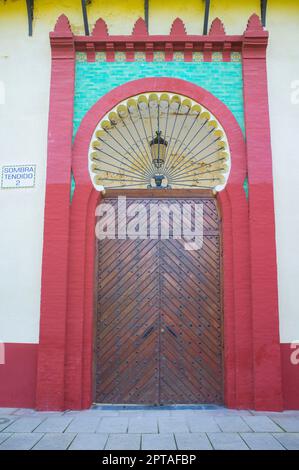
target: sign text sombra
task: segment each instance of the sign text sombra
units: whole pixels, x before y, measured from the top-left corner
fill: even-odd
[[[1,186],[2,189],[9,188],[31,188],[35,186],[36,165],[30,164],[25,165],[11,165],[2,167]]]

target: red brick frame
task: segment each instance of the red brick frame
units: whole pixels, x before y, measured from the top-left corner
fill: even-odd
[[[52,69],[50,107],[48,161],[42,282],[41,327],[38,368],[37,393],[37,409],[79,409],[89,407],[92,401],[93,317],[94,248],[94,215],[99,196],[92,186],[88,172],[87,159],[89,143],[96,124],[117,103],[133,95],[149,91],[166,91],[183,94],[201,103],[215,115],[222,125],[228,137],[232,159],[232,168],[227,186],[218,196],[222,212],[224,273],[225,403],[228,407],[282,410],[281,373],[277,300],[276,264],[270,142],[265,63],[267,35],[263,30],[257,17],[253,16],[249,22],[247,30],[242,37],[227,37],[218,22],[214,22],[209,43],[205,38],[201,44],[222,44],[223,51],[227,50],[227,38],[241,42],[243,48],[246,145],[240,128],[232,114],[224,104],[204,89],[183,80],[164,78],[148,78],[128,83],[115,89],[100,99],[85,116],[80,126],[72,150],[71,143],[71,128],[73,108],[74,66],[74,49],[82,50],[82,42],[89,51],[95,51],[100,43],[86,38],[74,40],[66,18],[62,16],[51,35],[52,49]],[[72,204],[69,204],[70,178],[71,166],[76,180],[76,187]],[[249,209],[243,186],[247,170],[249,182]],[[180,23],[176,27],[179,35],[170,36],[175,47],[175,38],[184,36]],[[171,49],[168,36],[165,46]],[[101,21],[96,28],[103,28]],[[263,133],[259,132],[260,126],[264,129]]]

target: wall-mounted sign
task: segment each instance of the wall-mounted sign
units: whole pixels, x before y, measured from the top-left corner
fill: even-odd
[[[1,189],[26,188],[31,188],[35,186],[36,165],[32,164],[28,164],[24,165],[11,165],[2,167],[1,184]]]

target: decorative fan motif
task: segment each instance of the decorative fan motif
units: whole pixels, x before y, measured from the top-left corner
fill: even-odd
[[[106,116],[97,126],[90,147],[89,159],[90,163],[90,171],[95,187],[100,190],[104,188],[153,188],[157,187],[182,188],[209,188],[219,190],[223,188],[227,179],[230,167],[230,161],[227,140],[223,130],[220,125],[210,113],[200,105],[185,97],[166,93],[153,93],[140,95],[121,103]]]

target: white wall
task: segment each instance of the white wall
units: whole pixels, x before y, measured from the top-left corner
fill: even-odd
[[[36,185],[35,189],[0,189],[0,342],[22,342],[33,343],[38,342],[39,331],[41,263],[42,245],[44,198],[46,163],[47,129],[50,69],[50,55],[48,37],[46,33],[28,38],[26,15],[14,16],[13,23],[0,17],[0,79],[5,89],[5,103],[0,105],[0,165],[13,164],[33,163],[37,165]]]
[[[299,194],[299,150],[298,146],[299,122],[299,94],[297,93],[297,104],[292,104],[291,99],[292,90],[291,85],[295,80],[299,81],[299,4],[292,10],[283,11],[284,8],[272,10],[270,1],[267,18],[267,27],[270,33],[270,41],[268,51],[268,73],[269,97],[274,185],[278,274],[280,325],[280,335],[282,343],[289,343],[299,339],[299,211],[298,206]]]

